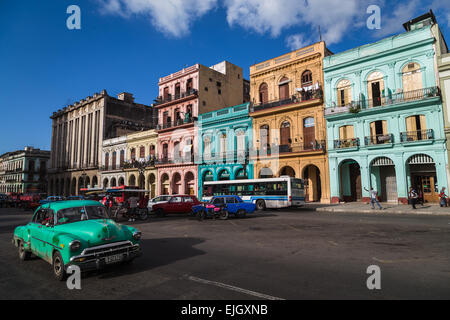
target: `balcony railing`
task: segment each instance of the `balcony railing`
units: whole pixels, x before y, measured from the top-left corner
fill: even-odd
[[[250,108],[250,112],[255,112],[276,107],[279,107],[291,104],[298,103],[319,99],[323,96],[321,88],[312,90],[304,91],[287,99],[279,100],[274,100],[254,105]]]
[[[370,99],[365,99],[357,101],[353,101],[347,105],[339,106],[328,106],[325,111],[325,115],[329,115],[350,112],[355,113],[359,112],[359,111],[376,107],[380,107],[394,105],[403,103],[407,102],[416,101],[438,97],[441,95],[439,87],[430,87],[416,90],[391,94],[387,96]]]
[[[400,132],[401,142],[410,142],[428,140],[433,140],[434,138],[434,134],[433,129],[428,129],[426,130],[413,131],[405,132]]]
[[[350,139],[334,140],[334,149],[338,149],[355,148],[360,146],[360,142],[359,138],[352,138]]]
[[[166,122],[162,124],[158,124],[156,128],[156,130],[162,130],[166,129],[173,128],[187,124],[194,123],[196,120],[197,122],[197,117],[188,117],[190,118],[180,119],[176,120],[172,122]]]
[[[164,104],[171,102],[174,102],[181,99],[186,98],[190,96],[197,95],[198,91],[199,90],[193,89],[188,90],[188,91],[173,95],[170,94],[166,97],[160,97],[162,96],[157,97],[154,101],[154,105],[156,106]]]
[[[174,157],[172,156],[162,156],[156,159],[155,164],[157,165],[176,164],[190,164],[194,163],[194,155],[187,154],[189,155],[182,155]]]
[[[123,168],[126,169],[135,169],[149,167],[154,167],[157,161],[157,160],[156,156],[150,156],[152,157],[148,157],[146,160],[142,161],[136,160],[128,161],[123,163]]]
[[[390,144],[394,143],[394,138],[393,134],[381,134],[377,135],[371,136],[366,136],[365,139],[365,145],[368,146],[378,145],[385,144]]]
[[[256,150],[251,150],[251,155],[268,156],[279,154],[295,153],[300,152],[318,151],[322,151],[326,150],[326,141],[323,140],[319,141],[315,141],[308,144],[301,145],[295,146],[290,145],[292,144],[282,145],[276,145],[272,144],[271,146],[262,146]]]

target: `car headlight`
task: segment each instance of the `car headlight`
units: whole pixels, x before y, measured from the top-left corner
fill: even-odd
[[[69,245],[70,250],[73,251],[78,251],[81,247],[81,242],[77,240],[73,240],[75,241],[72,241]]]
[[[139,231],[135,231],[133,234],[133,238],[136,240],[140,240],[141,238],[141,232]]]

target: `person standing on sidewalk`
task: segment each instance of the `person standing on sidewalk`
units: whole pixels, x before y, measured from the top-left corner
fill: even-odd
[[[416,209],[416,206],[415,206],[417,202],[418,196],[418,195],[412,186],[411,188],[410,186],[409,196],[410,202],[411,204],[413,209]]]
[[[374,204],[375,202],[381,211],[383,209],[379,202],[378,203],[377,196],[377,191],[375,191],[371,186],[370,191],[365,188],[364,189],[370,193],[370,203],[372,207],[372,209],[376,209],[375,208]]]
[[[444,187],[443,186],[439,195],[440,201],[440,207],[447,207],[448,205],[448,197],[445,192],[446,188]]]

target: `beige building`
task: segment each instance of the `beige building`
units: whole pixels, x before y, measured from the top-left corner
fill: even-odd
[[[250,115],[253,119],[253,132],[254,149],[258,152],[253,156],[254,164],[254,176],[258,178],[277,177],[286,175],[307,180],[306,199],[312,201],[330,202],[328,158],[326,152],[326,125],[324,117],[323,89],[323,70],[322,59],[326,56],[332,54],[326,47],[324,41],[315,44],[286,54],[252,66],[250,70],[250,93],[253,104]]]
[[[56,112],[51,116],[52,124],[51,165],[49,175],[48,194],[53,195],[78,195],[81,188],[91,188],[100,186],[99,181],[100,177],[99,168],[102,163],[102,157],[103,141],[141,130],[148,130],[154,127],[156,117],[151,107],[141,104],[135,103],[131,93],[120,93],[117,98],[109,96],[105,89],[101,93],[97,93]]]
[[[158,194],[157,171],[155,166],[157,151],[157,141],[158,135],[155,130],[149,130],[127,135],[127,145],[126,160],[124,168],[126,175],[127,186],[135,186],[141,189],[148,190],[150,198],[154,198]]]

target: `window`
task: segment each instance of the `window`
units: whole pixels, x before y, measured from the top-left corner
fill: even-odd
[[[189,203],[191,203],[195,201],[190,197],[185,197],[184,200],[184,202]]]
[[[112,155],[112,169],[115,170],[116,168],[116,157],[117,153],[114,151]]]
[[[219,96],[220,95],[221,95],[222,92],[220,88],[218,91]]]
[[[308,70],[307,70],[302,74],[301,79],[302,87],[307,86],[313,85],[312,84],[312,72]]]
[[[204,139],[204,152],[205,156],[210,157],[211,155],[211,137],[209,136],[205,136]]]
[[[169,93],[169,88],[167,87],[166,86],[163,90],[163,99],[166,100],[168,99],[170,94]]]
[[[109,166],[109,153],[106,153],[105,156],[105,167],[108,168]]]
[[[353,139],[354,137],[354,129],[353,125],[347,125],[339,128],[339,139],[342,140]]]
[[[384,78],[382,73],[380,72],[374,72],[369,75],[367,80],[368,84],[368,95],[370,100],[369,104],[371,107],[375,107],[380,106],[383,104],[384,89]]]
[[[422,81],[422,75],[420,65],[416,63],[409,63],[403,68],[402,72],[402,76],[403,92],[408,92],[422,89],[423,88]]]
[[[186,89],[188,92],[192,90],[193,88],[193,79],[188,79],[186,83]]]
[[[131,160],[133,160],[134,161],[136,157],[136,151],[133,147],[131,150]]]
[[[217,82],[216,85],[217,83],[217,87],[221,87],[221,82]]]
[[[183,197],[178,197],[178,196],[176,197],[172,197],[170,201],[170,203],[181,203],[183,201],[182,198]]]
[[[213,200],[213,204],[216,205],[223,205],[225,203],[224,198],[216,198]]]
[[[125,155],[125,151],[123,150],[121,150],[120,153],[120,165],[122,166],[124,162]]]
[[[346,106],[350,104],[352,98],[351,93],[351,84],[349,80],[341,80],[337,85],[338,102],[338,106]]]
[[[232,204],[236,203],[236,199],[233,197],[227,197],[226,200],[227,205],[228,203]]]
[[[260,85],[259,92],[259,100],[261,104],[264,104],[268,102],[268,85],[265,83],[264,83]]]
[[[281,125],[280,131],[281,145],[287,145],[291,143],[290,132],[290,122],[288,121],[284,121]]]
[[[140,157],[141,159],[145,158],[145,147],[141,146],[140,149]]]
[[[284,77],[280,80],[279,87],[279,99],[281,100],[285,100],[289,98],[289,84],[290,80],[288,78]]]
[[[241,129],[240,129],[236,131],[237,147],[237,151],[240,152],[244,151],[246,150],[245,135],[245,130]]]
[[[381,144],[390,142],[391,141],[386,139],[387,135],[388,135],[387,122],[386,120],[379,120],[370,123],[370,130],[371,134],[370,139],[370,144]]]
[[[208,91],[208,87],[204,87],[206,88],[203,90]]]
[[[221,132],[219,135],[220,139],[220,151],[223,155],[224,154],[227,152],[227,137],[226,133]]]
[[[260,127],[260,143],[261,147],[265,147],[269,145],[270,141],[269,131],[269,127],[268,125],[264,125]]]

